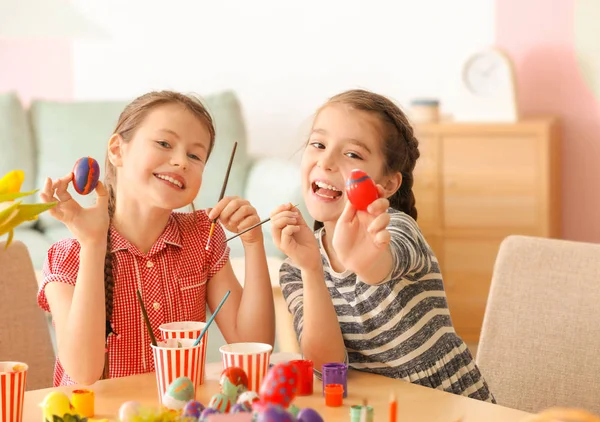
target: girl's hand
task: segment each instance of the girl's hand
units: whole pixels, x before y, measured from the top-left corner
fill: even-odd
[[[387,250],[390,240],[390,234],[387,228],[390,221],[390,215],[386,212],[389,205],[388,199],[381,197],[369,205],[366,211],[359,211],[347,200],[344,210],[338,220],[332,241],[333,247],[338,258],[345,268],[359,274],[363,274],[369,271],[382,253]],[[378,186],[379,194],[383,194],[382,188]]]
[[[304,270],[322,268],[321,254],[318,243],[311,228],[306,223],[298,209],[289,204],[278,206],[271,214],[272,235],[275,245],[297,265]]]
[[[210,210],[208,215],[211,220],[218,218],[222,225],[229,231],[234,233],[238,233],[260,222],[256,209],[247,200],[237,197],[224,197],[215,207]],[[249,244],[263,241],[261,225],[239,236],[243,242]]]
[[[48,211],[50,215],[65,224],[70,231],[81,244],[90,243],[96,244],[106,241],[109,226],[108,203],[108,193],[102,183],[98,182],[95,192],[97,197],[96,204],[88,208],[83,208],[71,195],[67,190],[73,176],[71,173],[62,178],[54,180],[47,178],[44,186],[39,196],[43,202],[59,202],[56,206]]]

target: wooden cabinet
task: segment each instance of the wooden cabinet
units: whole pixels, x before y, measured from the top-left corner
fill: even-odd
[[[415,133],[419,140],[421,156],[416,165],[414,189],[418,214],[418,223],[438,258],[444,279],[451,315],[457,332],[467,342],[478,342],[494,264],[500,242],[510,234],[522,234],[545,237],[560,237],[560,141],[558,120],[552,117],[531,117],[514,124],[474,124],[449,122],[415,125]]]

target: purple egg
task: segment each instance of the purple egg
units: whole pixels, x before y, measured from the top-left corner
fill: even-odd
[[[265,411],[258,412],[257,416],[255,420],[257,422],[297,422],[296,418],[282,407],[278,405],[274,405],[268,404],[264,410]]]
[[[94,159],[90,157],[83,157],[76,161],[72,171],[73,175],[73,186],[78,193],[82,195],[86,195],[92,192],[96,187],[99,180],[100,170],[98,162]]]
[[[212,408],[207,408],[202,411],[202,412],[199,419],[198,418],[198,422],[207,422],[209,417],[209,416],[213,415],[220,414],[219,410]]]
[[[198,419],[203,411],[205,410],[205,406],[201,403],[198,401],[192,400],[187,403],[183,409],[182,414],[185,417],[192,417]]]
[[[322,418],[318,412],[311,408],[304,408],[298,413],[298,417],[297,421],[300,422],[324,422],[323,418]]]
[[[230,413],[241,413],[250,412],[253,410],[245,403],[237,403],[233,405],[230,410]]]

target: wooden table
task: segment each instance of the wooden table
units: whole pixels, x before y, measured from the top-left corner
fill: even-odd
[[[367,399],[369,404],[374,407],[374,421],[381,422],[388,422],[388,405],[391,392],[395,392],[398,402],[398,421],[465,422],[521,422],[531,415],[527,413],[428,388],[405,382],[375,375],[351,370],[348,376],[348,387],[349,393],[342,407],[334,408],[326,407],[321,392],[321,382],[315,378],[313,396],[297,397],[293,402],[300,408],[311,407],[318,411],[326,422],[349,422],[350,406],[362,403],[362,399]],[[95,393],[95,401],[96,419],[105,418],[116,421],[120,405],[125,401],[134,400],[151,407],[158,407],[158,397],[155,373],[127,377],[100,381],[90,387]],[[42,422],[42,414],[39,404],[50,391],[62,391],[69,395],[75,386],[28,391],[25,395],[24,422]],[[197,399],[205,405],[219,389],[218,381],[222,368],[221,362],[207,364],[207,378],[205,384],[198,390]],[[290,360],[299,356],[281,353],[272,355],[272,363]]]

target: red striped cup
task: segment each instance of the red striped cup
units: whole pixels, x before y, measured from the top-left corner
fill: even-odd
[[[0,422],[21,422],[23,417],[24,394],[25,390],[28,365],[20,362],[0,362]]]
[[[250,390],[258,393],[263,379],[267,372],[269,367],[271,354],[273,349],[271,345],[260,343],[232,343],[220,347],[219,350],[221,352],[223,365],[224,369],[231,367],[238,367],[243,369],[246,373],[248,377],[249,385]]]
[[[159,403],[162,403],[162,399],[170,384],[176,379],[183,376],[187,377],[193,382],[195,386],[199,385],[202,368],[204,365],[201,349],[201,343],[197,346],[192,346],[196,339],[170,339],[158,342],[157,346],[151,345],[153,352],[159,398]]]
[[[161,332],[164,340],[176,338],[197,339],[206,325],[206,322],[186,321],[176,322],[163,324],[158,327]],[[200,343],[201,349],[201,359],[202,363],[200,376],[198,385],[203,384],[205,379],[205,366],[208,337],[209,332],[207,330]]]

